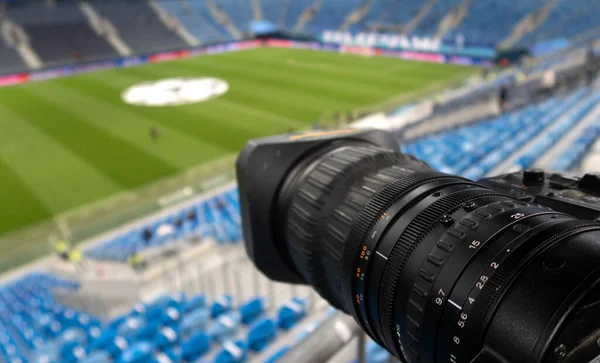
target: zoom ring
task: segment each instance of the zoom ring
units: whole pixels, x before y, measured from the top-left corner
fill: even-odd
[[[333,250],[321,243],[319,231],[322,226],[323,220],[344,197],[350,187],[365,176],[398,163],[401,158],[400,154],[387,150],[375,147],[354,146],[337,149],[324,156],[305,178],[292,198],[288,214],[288,222],[286,226],[290,255],[297,265],[299,270],[304,272],[303,276],[308,283],[312,284],[323,297],[339,308],[339,303],[334,291],[326,286],[324,277],[325,273],[322,260],[332,260],[327,265],[336,265],[340,257],[324,252]],[[381,188],[391,180],[385,179],[378,182]],[[334,269],[328,273],[337,273]]]

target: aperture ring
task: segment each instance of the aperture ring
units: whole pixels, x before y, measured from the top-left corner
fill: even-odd
[[[355,293],[352,289],[357,263],[360,258],[360,246],[364,239],[367,233],[373,226],[382,214],[395,202],[403,197],[403,195],[422,185],[435,180],[446,179],[456,181],[468,181],[465,179],[440,173],[433,170],[427,170],[425,171],[416,171],[411,175],[399,178],[392,183],[385,186],[382,190],[375,194],[368,203],[364,206],[359,215],[355,220],[345,245],[344,250],[340,274],[342,278],[342,285],[341,287],[343,296],[350,296],[353,298],[345,300],[348,304],[345,311],[351,311],[355,318],[358,320],[357,308],[354,297]]]
[[[386,262],[383,275],[379,281],[379,287],[378,292],[380,300],[378,306],[380,323],[383,328],[384,341],[389,349],[397,356],[404,355],[400,342],[399,333],[393,318],[395,292],[398,279],[411,255],[429,231],[435,224],[440,223],[440,217],[445,214],[450,214],[461,207],[462,203],[475,199],[488,196],[506,197],[506,195],[483,188],[473,182],[469,182],[471,188],[458,191],[439,199],[421,210],[416,210],[405,217],[409,223],[396,242]]]
[[[464,357],[463,362],[469,357],[473,357],[481,342],[481,337],[502,297],[514,280],[522,271],[528,261],[567,237],[592,230],[600,230],[600,222],[579,220],[572,220],[557,224],[536,236],[536,240],[541,237],[541,242],[535,243],[524,242],[510,253],[494,272],[479,293],[478,303],[474,305],[473,311],[470,315],[471,319],[466,321],[464,336],[458,355]]]
[[[387,229],[405,209],[410,207],[420,201],[420,197],[429,195],[429,192],[443,187],[447,187],[453,185],[464,185],[465,181],[453,178],[438,178],[425,181],[421,181],[416,183],[407,189],[404,194],[398,193],[393,204],[382,212],[365,235],[362,247],[359,248],[354,267],[355,276],[353,277],[352,290],[359,318],[368,332],[375,336],[377,341],[381,339],[372,327],[371,320],[367,317],[366,300],[366,282],[369,275],[368,271],[379,241],[385,234]],[[389,194],[394,194],[391,190]]]

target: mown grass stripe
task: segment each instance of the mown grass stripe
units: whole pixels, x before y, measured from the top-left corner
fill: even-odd
[[[121,108],[108,101],[106,95],[93,96],[81,91],[77,91],[57,82],[38,87],[32,90],[37,96],[66,108],[74,102],[80,106],[70,110],[83,120],[105,131],[115,137],[133,145],[147,153],[178,169],[183,169],[197,164],[201,162],[213,159],[225,153],[226,149],[205,143],[173,128],[168,125],[163,125],[159,128],[160,136],[158,140],[154,141],[149,137],[149,129],[158,125],[154,119],[141,116],[135,108]],[[180,151],[183,149],[193,151],[186,153]]]
[[[0,208],[2,211],[0,214],[0,235],[13,230],[45,219],[53,215],[46,207],[18,176],[7,164],[4,159],[0,158],[0,190],[2,190],[2,197],[0,200]]]
[[[90,200],[108,196],[122,189],[118,184],[80,158],[73,151],[66,148],[49,136],[33,127],[28,120],[17,115],[0,104],[0,150],[0,155],[6,166],[10,167],[28,188],[44,205],[49,212],[56,213],[78,206]]]
[[[177,169],[151,156],[132,145],[127,143],[84,121],[70,110],[58,106],[39,97],[24,87],[14,87],[8,97],[3,97],[3,104],[17,114],[29,120],[35,127],[49,135],[67,148],[71,150],[123,187],[132,188],[164,176],[174,173]],[[72,107],[78,107],[75,103]],[[31,107],[32,103],[36,107]]]
[[[175,107],[153,108],[148,108],[126,105],[121,99],[112,99],[116,107],[137,108],[140,114],[151,112],[155,114],[154,120],[158,125],[170,127],[204,142],[220,147],[228,152],[237,151],[251,138],[263,136],[269,133],[281,131],[287,128],[279,126],[273,127],[271,123],[266,123],[263,118],[259,118],[244,111],[234,110],[226,105],[212,101],[198,104]],[[86,78],[84,81],[80,80],[77,85],[72,85],[82,92],[88,94],[95,94],[100,91],[109,89],[112,87],[104,85],[100,78],[96,79]],[[199,152],[195,150],[188,150],[184,152]]]

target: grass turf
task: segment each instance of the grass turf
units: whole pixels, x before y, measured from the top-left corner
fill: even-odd
[[[403,61],[397,59],[375,58],[302,50],[264,48],[98,72],[0,89],[0,190],[1,200],[0,235],[51,217],[56,214],[181,171],[193,166],[239,150],[248,139],[305,127],[332,111],[346,111],[378,103],[403,94],[411,94],[473,72],[473,68]],[[157,108],[139,107],[126,104],[120,98],[123,89],[138,83],[172,77],[218,77],[230,83],[230,91],[218,99],[192,105]],[[151,126],[157,127],[161,134],[159,142],[152,142],[147,133]]]

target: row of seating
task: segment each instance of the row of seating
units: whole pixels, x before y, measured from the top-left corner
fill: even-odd
[[[563,38],[567,39],[586,32],[586,31],[600,26],[600,21],[596,15],[600,9],[600,4],[596,1],[584,1],[558,0],[548,16],[542,24],[531,33],[519,40],[519,44],[525,46],[531,45],[543,40],[548,40],[558,38]]]
[[[54,288],[73,290],[77,288],[77,284],[40,273],[36,272],[14,280],[0,288],[0,361],[15,363],[29,362],[33,352],[43,348],[46,342],[51,339],[55,339],[61,332],[68,330],[72,327],[86,327],[91,328],[99,325],[99,321],[80,311],[66,308],[55,302],[50,293],[49,289]]]
[[[213,358],[215,362],[244,362],[248,355],[260,352],[274,342],[279,330],[289,330],[305,317],[306,311],[305,301],[296,298],[278,308],[275,317],[268,317],[264,298],[259,297],[253,298],[234,308],[231,296],[225,295],[208,305],[204,295],[198,295],[188,299],[182,294],[161,296],[147,304],[140,304],[127,313],[99,327],[99,331],[93,336],[84,330],[69,329],[47,344],[47,348],[36,351],[35,361],[81,362],[86,363],[109,362],[137,363],[146,362],[194,362],[201,358]]]
[[[14,48],[8,46],[0,36],[0,73],[6,73],[17,72],[25,68],[25,64],[22,58]]]
[[[188,298],[182,293],[162,295],[147,303],[140,303],[128,312],[105,322],[78,310],[66,307],[54,300],[50,290],[55,288],[74,290],[78,288],[77,284],[40,273],[31,273],[0,288],[0,361],[15,363],[81,362],[85,363],[116,362],[130,363],[153,362],[194,362],[203,357],[219,363],[244,362],[248,356],[259,353],[273,344],[280,333],[293,328],[306,317],[306,300],[294,298],[277,308],[271,317],[264,297],[254,297],[236,307],[231,296],[225,295],[211,302],[202,294]]]
[[[139,53],[146,53],[168,49],[180,49],[189,46],[175,32],[167,29],[158,17],[154,10],[151,9],[149,3],[138,1],[99,1],[93,3],[94,9],[101,15],[107,19],[114,25],[123,41],[131,47],[134,52]]]
[[[565,136],[566,133],[584,119],[587,115],[597,104],[600,99],[600,92],[596,92],[590,95],[581,94],[579,97],[583,98],[578,104],[577,108],[568,113],[544,132],[544,134],[533,142],[528,144],[514,164],[515,167],[523,169],[533,166],[537,160],[543,153],[547,151],[561,139]],[[568,169],[556,169],[563,171]],[[567,154],[570,154],[570,150]]]
[[[569,112],[573,113],[574,120],[580,120],[582,115],[586,113],[597,94],[587,102],[579,102],[588,91],[584,88],[562,96],[556,96],[539,104],[529,106],[519,110],[473,124],[464,125],[456,129],[445,131],[416,140],[401,146],[402,151],[413,155],[428,162],[432,167],[443,172],[461,175],[473,179],[478,179],[486,175],[515,153],[523,149],[525,145],[537,136],[549,131],[555,125],[563,125],[571,117],[563,118]],[[519,159],[520,167],[526,167],[525,159]],[[540,157],[538,148],[538,152],[536,157]],[[559,124],[554,123],[560,120]]]
[[[164,0],[159,3],[169,14],[178,18],[190,33],[194,35],[201,43],[206,44],[230,41],[234,38],[224,30],[214,19],[210,14],[204,3],[199,1],[180,1]]]
[[[537,10],[543,6],[545,2],[544,0],[507,0],[503,1],[489,0],[478,0],[472,2],[468,8],[468,12],[465,18],[454,30],[446,34],[446,40],[450,42],[454,41],[459,34],[464,37],[465,44],[486,45],[494,46],[508,36],[517,22],[529,13]],[[497,15],[502,13],[502,17]]]
[[[170,242],[193,238],[200,239],[212,238],[219,244],[238,243],[242,237],[238,197],[236,188],[232,188],[220,194],[200,202],[196,205],[176,211],[169,215],[159,217],[147,224],[127,231],[100,244],[88,249],[84,252],[87,257],[100,260],[126,261],[129,256],[145,249],[163,245]]]
[[[577,166],[583,159],[600,137],[600,118],[596,118],[594,122],[583,130],[579,136],[565,149],[563,153],[550,163],[550,169],[555,170],[570,170]]]
[[[365,17],[358,23],[352,26],[350,30],[354,32],[358,32],[369,27],[370,24],[375,23],[383,25],[400,25],[408,23],[418,12],[425,3],[421,0],[407,0],[402,2],[393,0],[378,0],[373,3]]]

